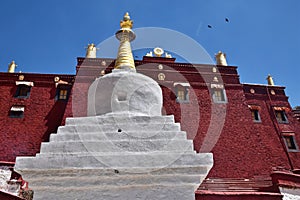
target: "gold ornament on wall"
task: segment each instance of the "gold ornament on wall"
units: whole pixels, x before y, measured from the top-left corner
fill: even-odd
[[[165,80],[165,74],[163,73],[159,73],[158,76],[158,80],[162,81]]]

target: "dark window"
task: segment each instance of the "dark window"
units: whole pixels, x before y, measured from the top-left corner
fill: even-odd
[[[24,107],[22,106],[12,106],[9,113],[9,117],[12,118],[23,118],[24,116]]]
[[[177,96],[176,101],[179,102],[189,102],[189,94],[188,90],[189,91],[188,87],[184,87],[179,85],[179,86],[176,87],[176,98]]]
[[[67,99],[68,91],[65,89],[61,89],[59,93],[59,95],[58,99],[66,100]]]
[[[284,110],[275,110],[275,112],[276,118],[279,123],[288,123],[288,120],[286,114]]]
[[[289,149],[287,150],[298,150],[298,148],[295,140],[294,135],[284,135],[283,137],[287,148]]]
[[[31,87],[26,85],[18,85],[18,86],[15,97],[20,98],[28,98],[30,94]]]
[[[212,97],[214,102],[217,103],[221,103],[226,102],[225,90],[223,89],[213,89],[212,92]]]
[[[64,101],[68,100],[69,94],[69,89],[68,87],[60,86],[57,88],[56,95],[56,100],[66,100]]]
[[[251,110],[252,118],[254,122],[261,122],[259,111],[260,110]]]

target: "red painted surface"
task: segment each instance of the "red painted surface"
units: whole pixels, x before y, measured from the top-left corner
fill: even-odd
[[[273,181],[275,185],[288,188],[292,188],[297,189],[295,188],[300,188],[300,174],[296,174],[289,171],[274,171],[271,175]]]
[[[282,196],[279,194],[266,193],[256,192],[213,192],[207,193],[203,192],[201,193],[196,193],[196,200],[242,200],[282,200]]]
[[[13,195],[2,191],[0,191],[0,199],[3,200],[24,200],[24,199]]]
[[[39,152],[41,142],[49,140],[49,134],[56,132],[57,128],[62,122],[66,106],[66,102],[62,101],[55,101],[56,89],[54,79],[55,76],[59,76],[63,80],[72,83],[73,76],[65,75],[53,75],[31,74],[21,73],[25,76],[24,81],[30,81],[35,83],[31,90],[29,98],[14,98],[17,88],[15,81],[18,81],[19,73],[0,73],[0,88],[1,92],[0,103],[0,160],[5,161],[14,161],[17,156],[31,156]],[[24,117],[22,118],[10,118],[9,115],[10,108],[15,105],[20,105],[25,106]]]

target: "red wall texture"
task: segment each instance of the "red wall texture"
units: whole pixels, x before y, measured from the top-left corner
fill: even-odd
[[[196,195],[196,200],[242,200],[240,199],[245,200],[282,200],[282,196],[280,194],[274,195],[269,194],[257,193],[255,195],[254,191],[253,193],[247,193],[243,194],[239,193],[231,194],[222,193],[218,194],[211,194],[203,195],[203,193],[200,197],[200,195]]]
[[[1,92],[0,101],[0,161],[15,161],[16,156],[36,155],[40,148],[41,142],[49,140],[49,134],[56,132],[57,128],[62,122],[67,101],[55,101],[56,89],[54,79],[57,76],[63,80],[72,83],[73,76],[65,75],[49,75],[18,73],[0,73],[0,88]],[[31,89],[30,94],[28,98],[16,98],[15,95],[18,87],[15,82],[19,80],[19,75],[24,75],[24,81],[29,81],[34,83],[34,85]],[[9,114],[11,107],[16,105],[25,107],[24,116],[23,118],[13,118],[9,117]]]
[[[11,195],[11,194],[0,191],[0,199],[3,200],[23,200],[25,199],[15,196]]]

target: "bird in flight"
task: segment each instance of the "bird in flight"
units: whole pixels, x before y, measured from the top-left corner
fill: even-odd
[[[226,23],[229,23],[229,18],[226,17],[225,20]],[[211,29],[212,27],[213,29],[212,25],[208,24],[207,27]]]

